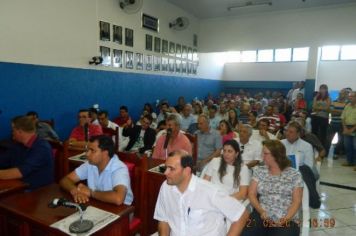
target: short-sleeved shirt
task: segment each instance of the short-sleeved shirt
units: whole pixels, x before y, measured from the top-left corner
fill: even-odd
[[[222,139],[220,134],[216,130],[212,129],[211,128],[208,132],[204,133],[199,130],[196,132],[198,140],[198,160],[201,160],[206,158],[216,151],[217,150],[222,148]]]
[[[133,194],[131,188],[130,182],[130,178],[127,166],[122,162],[118,159],[117,155],[114,155],[109,162],[103,171],[99,175],[99,171],[97,167],[86,162],[77,168],[75,171],[80,180],[87,180],[88,186],[91,190],[96,191],[113,191],[114,187],[121,185],[125,186],[127,191],[126,196],[124,202],[126,205],[130,205],[133,200]]]
[[[188,118],[183,115],[181,115],[180,124],[180,128],[185,131],[187,131],[190,125],[197,122],[197,118],[193,114],[189,114]]]
[[[235,186],[234,183],[234,173],[235,167],[231,165],[227,164],[226,167],[226,173],[223,177],[221,182],[220,177],[219,170],[222,159],[221,157],[217,158],[213,158],[207,165],[205,174],[211,177],[210,183],[211,182],[226,190],[230,195],[234,193],[239,191],[239,186],[249,186],[251,177],[250,174],[248,167],[246,165],[242,165],[240,171],[239,178],[237,184],[239,185]]]
[[[343,119],[346,125],[356,125],[356,106],[352,106],[352,104],[347,104],[349,105],[346,105],[342,113],[341,118],[342,119]]]
[[[254,140],[250,138],[248,142],[246,144],[242,144],[239,139],[240,138],[234,139],[239,143],[242,154],[241,153],[243,163],[246,164],[247,164],[250,162],[255,160],[262,161],[262,143],[256,140]]]
[[[76,126],[72,131],[70,137],[71,138],[75,139],[77,141],[85,141],[85,137],[84,128],[81,126]],[[89,124],[88,126],[89,132],[89,138],[93,136],[99,135],[103,134],[103,133],[102,129],[100,125]]]
[[[279,220],[287,215],[288,208],[291,206],[292,200],[292,195],[295,188],[304,186],[301,174],[295,169],[288,167],[282,171],[280,175],[274,176],[269,173],[267,166],[260,166],[254,170],[252,179],[257,182],[257,192],[259,195],[259,201],[263,209],[266,210],[268,217],[269,217],[276,222],[279,222]],[[296,215],[292,218],[296,220],[298,216]]]
[[[215,236],[226,235],[226,227],[224,218],[234,222],[238,220],[246,209],[239,201],[234,198],[229,196],[227,192],[221,190],[211,183],[192,175],[191,179],[187,188],[184,193],[181,193],[175,185],[168,185],[166,181],[162,184],[157,201],[155,209],[154,218],[159,221],[167,222],[171,230],[170,236]]]
[[[156,146],[155,146],[153,154],[152,153],[153,158],[162,159],[166,159],[166,154],[168,155],[170,152],[178,150],[184,150],[190,154],[191,156],[192,152],[192,146],[189,140],[184,133],[180,132],[179,132],[177,136],[174,140],[173,142],[169,142],[167,148],[167,153],[165,148],[164,150],[164,145],[166,138],[166,134],[160,136],[157,140]]]

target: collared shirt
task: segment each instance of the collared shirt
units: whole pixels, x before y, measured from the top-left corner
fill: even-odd
[[[186,117],[183,115],[181,116],[180,123],[180,128],[185,131],[187,131],[190,125],[197,122],[196,116],[195,116],[191,114],[190,113],[188,117]]]
[[[300,138],[293,143],[291,143],[286,139],[281,140],[281,141],[284,145],[286,147],[286,151],[287,155],[294,155],[298,156],[299,162],[299,166],[304,165],[308,165],[313,171],[314,167],[314,154],[312,146],[308,143]]]
[[[198,160],[201,160],[206,158],[216,151],[217,150],[222,148],[222,139],[220,133],[216,130],[210,129],[208,132],[204,133],[199,130],[196,132],[198,140]]]
[[[164,144],[166,139],[166,135],[161,135],[158,139],[152,155],[153,158],[162,159],[166,159],[167,155],[172,151],[181,150],[181,149],[187,151],[191,156],[192,152],[192,146],[189,140],[184,133],[180,132],[179,132],[177,136],[173,141],[172,143],[170,139],[168,143],[167,149],[168,150],[164,149]]]
[[[345,107],[343,113],[342,111],[341,119],[344,120],[345,124],[348,125],[356,125],[356,105],[354,106],[351,105],[353,104],[347,104]]]
[[[269,115],[261,114],[257,119],[257,121],[259,121],[263,119],[265,119],[269,120],[270,126],[269,124],[269,128],[268,128],[270,132],[274,133],[278,131],[280,129],[281,121],[278,115],[272,114],[273,115]]]
[[[252,137],[251,135],[250,139],[258,141],[262,143],[262,142],[266,140],[266,138],[264,136],[260,135],[260,131],[258,130],[253,130]],[[274,135],[269,132],[267,132],[267,134],[270,140],[275,140],[277,139],[275,135]]]
[[[181,193],[176,186],[168,185],[166,181],[162,184],[156,205],[154,216],[156,220],[168,223],[171,230],[171,236],[195,236],[199,235],[210,236],[221,236],[227,233],[224,217],[233,222],[237,221],[241,216],[245,210],[245,207],[238,201],[234,198],[230,197],[227,192],[221,190],[209,182],[192,175],[190,182],[185,192]]]
[[[86,162],[77,168],[75,171],[80,180],[87,180],[88,186],[91,190],[96,191],[113,191],[114,187],[121,185],[125,186],[127,191],[125,199],[123,204],[130,205],[133,200],[133,194],[131,188],[130,182],[130,178],[127,166],[122,162],[118,158],[116,153],[111,159],[103,171],[99,175],[99,171],[97,167]]]
[[[81,126],[76,126],[72,131],[70,137],[71,138],[75,139],[77,141],[85,141],[85,139],[84,128]],[[93,136],[99,135],[103,134],[101,126],[97,125],[89,124],[88,126],[89,134],[89,138]]]
[[[235,139],[238,143],[239,143],[241,152],[242,152],[242,160],[244,164],[248,164],[250,162],[254,160],[262,161],[262,143],[256,140],[252,140],[251,137],[248,142],[245,144],[243,144],[241,143],[239,138]]]
[[[221,118],[219,116],[215,115],[214,118],[210,118],[209,123],[210,128],[213,129],[217,129],[221,120]]]
[[[118,136],[119,144],[119,151],[123,151],[127,146],[129,141],[129,137],[122,136],[123,128],[119,126],[115,123],[109,120],[108,123],[107,127],[103,127],[105,128],[115,130],[118,126],[118,132],[119,138]],[[113,136],[113,140],[115,143],[115,136]],[[104,133],[105,135],[105,132]]]

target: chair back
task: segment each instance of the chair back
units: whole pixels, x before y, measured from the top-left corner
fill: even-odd
[[[198,138],[196,134],[195,135],[187,133],[185,133],[186,137],[188,138],[192,145],[192,154],[194,166],[196,166],[198,157]]]

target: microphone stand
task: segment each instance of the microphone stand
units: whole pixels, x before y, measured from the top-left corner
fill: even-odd
[[[67,202],[69,203],[66,203],[69,208],[71,206],[76,208],[79,210],[79,214],[80,216],[79,220],[75,221],[74,222],[70,224],[69,229],[70,232],[73,233],[83,233],[87,232],[93,228],[94,226],[93,222],[89,220],[83,220],[83,211],[80,206],[79,204],[73,203]]]

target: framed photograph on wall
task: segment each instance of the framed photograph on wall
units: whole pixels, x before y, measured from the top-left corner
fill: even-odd
[[[166,40],[162,40],[162,52],[164,55],[168,55],[168,41]]]
[[[100,40],[105,41],[110,41],[110,24],[107,22],[100,21],[99,23],[100,39]]]
[[[146,69],[147,71],[151,71],[152,69],[152,64],[153,62],[152,55],[146,55],[145,60]]]
[[[125,28],[125,45],[131,47],[135,46],[134,45],[134,32],[133,30],[129,28]]]
[[[159,31],[159,22],[158,18],[153,17],[143,13],[142,16],[142,27],[157,32]]]
[[[168,70],[168,58],[166,57],[162,57],[162,63],[161,70],[165,72],[169,71]]]
[[[138,70],[142,70],[143,68],[143,54],[141,53],[136,53],[135,59],[136,69]]]
[[[188,74],[192,74],[192,65],[194,65],[190,62],[188,62],[187,67],[187,72]]]
[[[154,71],[160,71],[161,69],[161,57],[159,56],[154,56]]]
[[[176,57],[181,58],[182,57],[181,50],[181,45],[180,44],[176,44]]]
[[[113,50],[113,66],[119,68],[123,68],[123,57],[122,53],[123,54],[122,50],[114,49]]]
[[[197,63],[193,63],[192,70],[192,74],[196,75],[197,73],[198,64]]]
[[[173,42],[169,42],[169,55],[173,57],[174,57],[176,52],[175,49],[175,43]]]
[[[134,60],[133,56],[133,52],[131,51],[126,51],[125,54],[125,59],[126,57],[125,63],[125,67],[128,69],[133,69]]]
[[[153,36],[148,34],[146,34],[146,38],[145,49],[149,51],[152,51],[153,40]]]
[[[113,42],[115,42],[119,44],[122,44],[122,28],[121,26],[113,25]]]
[[[169,72],[173,73],[175,70],[175,59],[171,58],[169,58]]]
[[[193,60],[193,55],[192,48],[190,47],[188,47],[188,60]]]
[[[160,53],[161,49],[161,39],[157,37],[155,37],[154,40],[154,51],[158,53]]]
[[[107,66],[111,66],[111,61],[110,48],[102,46],[100,46],[100,52],[101,56],[103,59],[102,65]]]
[[[187,54],[187,47],[186,46],[182,46],[182,57],[183,59],[187,59],[188,55]]]
[[[198,54],[197,49],[193,49],[193,61],[198,61]]]
[[[187,72],[187,61],[183,60],[182,63],[181,68],[181,72],[184,74],[188,73]]]
[[[181,62],[182,64],[181,60],[177,59],[176,61],[175,70],[176,73],[181,73]]]

